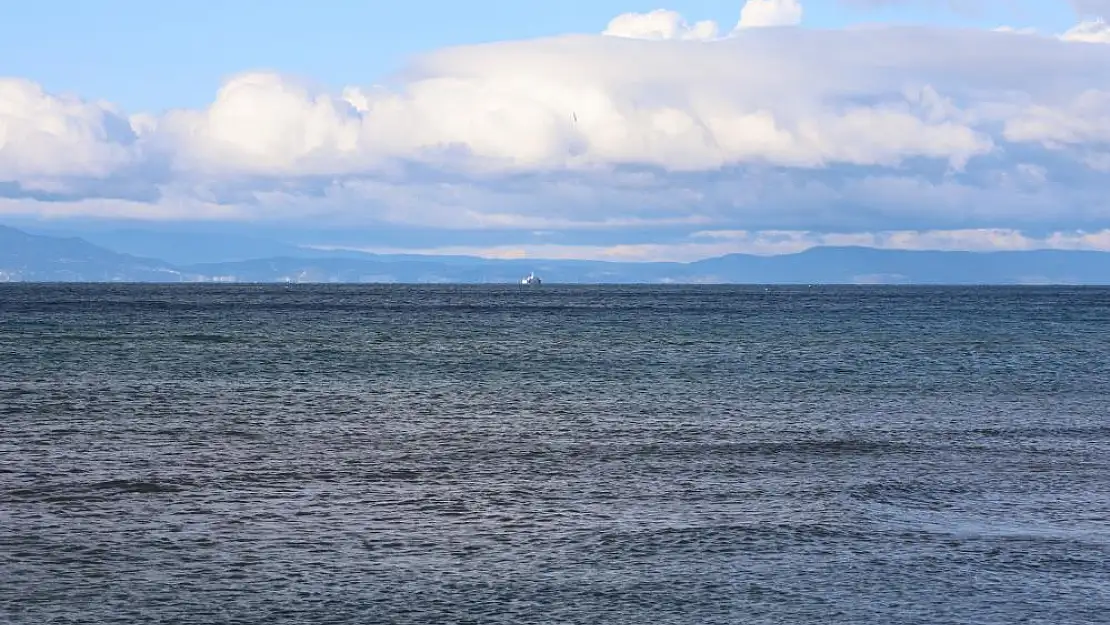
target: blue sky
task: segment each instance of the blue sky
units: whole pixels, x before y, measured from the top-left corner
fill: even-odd
[[[0,221],[91,219],[106,224],[258,230],[311,244],[516,255],[685,259],[732,251],[773,252],[844,241],[883,246],[1002,249],[1045,246],[1110,249],[1110,71],[1110,30],[1098,17],[1110,14],[1108,0],[750,0],[765,11],[734,32],[745,0],[530,2],[511,0],[304,3],[293,0],[171,3],[107,0],[95,3],[0,1]],[[998,26],[1030,32],[998,33]]]

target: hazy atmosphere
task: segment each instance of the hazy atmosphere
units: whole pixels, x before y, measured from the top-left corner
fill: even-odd
[[[468,254],[486,257],[690,261],[737,252],[777,255],[821,245],[940,250],[1110,249],[1110,15],[1107,0],[949,1],[816,0],[676,1],[661,7],[614,0],[541,4],[488,0],[459,4],[418,0],[399,4],[335,1],[310,11],[297,1],[169,4],[114,0],[88,5],[44,0],[33,5],[0,1],[0,222],[42,233],[82,234],[122,228],[269,235],[287,243],[387,253]]]

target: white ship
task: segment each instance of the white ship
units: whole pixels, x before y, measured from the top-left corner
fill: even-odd
[[[537,286],[542,283],[541,279],[534,274],[532,271],[529,275],[521,280],[521,284],[529,286]]]

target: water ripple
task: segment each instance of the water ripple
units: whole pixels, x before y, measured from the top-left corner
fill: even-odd
[[[1110,426],[1110,291],[1103,289],[556,287],[538,290],[486,287],[20,285],[0,289],[0,623],[610,623],[614,624],[815,623],[1099,623],[1110,613]]]

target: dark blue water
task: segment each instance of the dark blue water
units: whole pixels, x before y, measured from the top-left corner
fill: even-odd
[[[550,288],[302,286],[55,286],[0,287],[0,623],[600,623],[611,624],[822,623],[1107,623],[1110,605],[1110,289],[555,287]]]

